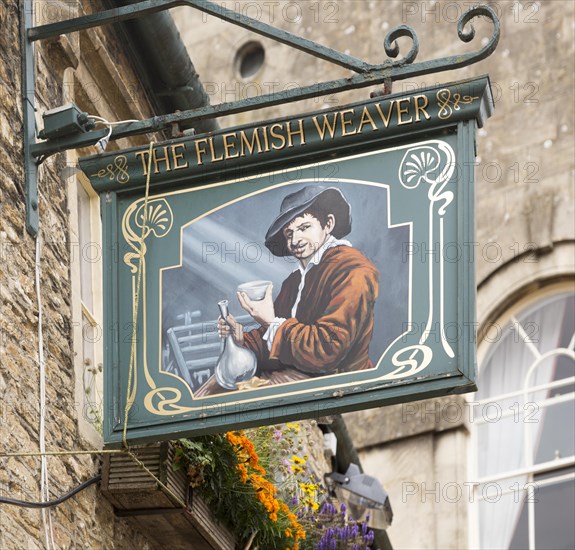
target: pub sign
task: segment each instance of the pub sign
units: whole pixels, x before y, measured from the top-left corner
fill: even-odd
[[[156,441],[301,418],[318,418],[330,414],[474,390],[475,373],[474,186],[475,131],[491,113],[493,103],[487,76],[288,118],[277,119],[80,159],[81,167],[101,197],[104,247],[105,369],[104,438],[109,447],[122,443],[126,418],[126,438],[131,442]]]

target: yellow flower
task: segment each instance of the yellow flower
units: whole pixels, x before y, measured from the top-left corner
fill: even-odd
[[[308,499],[305,499],[304,503],[307,507],[312,509],[313,511],[317,511],[318,507],[319,509],[319,505],[314,499],[310,498],[306,498]]]
[[[299,483],[299,486],[303,493],[310,496],[314,495],[318,490],[318,485],[310,482],[311,483]]]
[[[296,455],[293,455],[291,460],[293,464],[305,464],[307,459],[307,456],[304,456],[304,458],[301,458]]]

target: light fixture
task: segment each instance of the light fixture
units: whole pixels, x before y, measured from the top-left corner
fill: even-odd
[[[326,475],[338,499],[346,504],[349,514],[357,521],[365,521],[368,515],[370,516],[369,526],[378,529],[385,529],[391,525],[393,514],[388,495],[376,478],[362,473],[356,464],[351,463],[345,474],[334,472]]]

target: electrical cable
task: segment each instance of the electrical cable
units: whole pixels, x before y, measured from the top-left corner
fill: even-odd
[[[58,498],[50,501],[34,502],[19,500],[0,496],[0,504],[6,504],[29,508],[39,508],[41,509],[53,507],[62,503],[86,488],[102,480],[102,477],[100,473],[79,485],[69,492]]]
[[[40,409],[39,432],[39,447],[41,453],[45,453],[45,425],[46,403],[46,379],[43,336],[43,315],[41,295],[41,262],[42,232],[39,224],[35,247],[35,282],[38,312],[38,351],[39,373],[39,401]],[[49,479],[46,456],[42,455],[40,472],[41,498],[43,502],[49,498]],[[54,542],[52,520],[50,510],[46,515],[46,511],[42,508],[42,520],[46,542],[46,546],[48,550],[55,546]]]
[[[94,115],[88,115],[88,119],[95,121],[96,123],[104,125],[108,127],[108,131],[107,135],[102,138],[96,143],[96,147],[100,149],[100,153],[104,152],[106,148],[110,138],[113,130],[113,126],[121,125],[128,123],[140,122],[139,120],[133,119],[129,119],[115,122],[111,122],[102,117]]]

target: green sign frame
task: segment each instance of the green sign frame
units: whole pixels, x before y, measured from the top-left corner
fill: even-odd
[[[387,405],[475,389],[474,172],[476,126],[481,127],[494,108],[487,76],[297,116],[279,119],[156,144],[82,158],[79,164],[101,197],[104,251],[105,378],[104,443],[111,447],[122,445],[128,403],[126,438],[131,443],[157,441]],[[258,364],[258,376],[228,391],[215,382],[214,369],[220,347],[217,329],[218,299],[228,299],[233,316],[247,316],[235,296],[238,283],[261,278],[273,280],[276,311],[285,310],[278,332],[285,341],[262,335],[251,318],[246,321],[246,346],[255,338],[265,359]],[[315,273],[335,254],[328,250],[305,275],[295,275],[301,263],[266,246],[264,236],[276,224],[280,241],[295,217],[304,215],[304,206],[330,194],[341,202],[332,226],[335,250],[345,253],[332,271],[312,295],[307,295]],[[350,263],[350,279],[341,284],[341,295],[329,302],[335,330],[317,348],[306,340],[288,342],[286,326],[313,331],[315,321],[297,320],[314,297],[329,293]],[[379,275],[368,298],[358,286],[357,261]],[[290,277],[305,277],[291,315],[279,302],[289,294]],[[369,336],[369,360],[358,351],[361,334]],[[352,205],[349,227],[342,222]],[[333,313],[343,303],[351,306]]]

